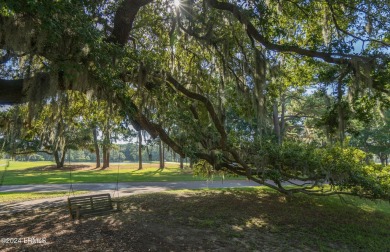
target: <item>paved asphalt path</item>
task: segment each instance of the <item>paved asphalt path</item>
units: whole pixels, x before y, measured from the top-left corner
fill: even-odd
[[[260,186],[257,183],[246,180],[227,180],[222,181],[199,181],[177,182],[138,182],[118,183],[118,190],[119,196],[127,196],[135,194],[166,191],[166,190],[185,189],[219,188],[231,188],[255,186]],[[65,206],[67,197],[62,197],[40,199],[14,203],[0,203],[0,215],[23,211],[56,206],[61,205]],[[60,191],[69,192],[70,184],[46,184],[42,185],[18,185],[0,186],[0,192],[41,192]],[[84,183],[80,184],[72,184],[73,190],[90,191],[89,194],[108,193],[115,193],[116,183]]]

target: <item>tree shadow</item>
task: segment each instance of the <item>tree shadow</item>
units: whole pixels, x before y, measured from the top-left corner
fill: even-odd
[[[36,171],[40,172],[47,171],[66,171],[73,170],[71,171],[89,170],[93,170],[97,167],[93,168],[94,165],[80,164],[72,164],[70,165],[65,165],[63,166],[65,167],[59,168],[55,165],[51,165],[39,166],[30,168],[26,168],[22,170],[14,170],[17,171],[27,171],[25,172]]]
[[[86,218],[79,221],[71,221],[65,204],[61,207],[47,208],[15,214],[2,215],[0,221],[0,237],[27,237],[46,238],[46,244],[0,244],[0,249],[18,250],[61,251],[65,249],[72,251],[230,251],[245,251],[262,250],[267,251],[338,250],[361,251],[370,250],[375,242],[379,244],[376,250],[383,249],[390,232],[386,227],[390,220],[390,216],[379,212],[368,212],[349,205],[327,204],[325,200],[299,196],[291,198],[279,194],[239,190],[226,190],[214,191],[200,190],[196,191],[175,193],[156,193],[123,198],[123,212],[96,217]],[[349,238],[353,235],[367,237],[374,240],[369,244],[363,244],[368,240]],[[350,236],[347,232],[353,232]],[[344,236],[351,240],[345,240]]]

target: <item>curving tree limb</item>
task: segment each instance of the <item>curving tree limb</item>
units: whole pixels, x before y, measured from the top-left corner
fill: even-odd
[[[334,64],[349,64],[351,59],[354,59],[366,62],[372,61],[372,58],[349,54],[333,53],[329,53],[311,50],[302,48],[298,46],[288,45],[284,45],[276,44],[271,42],[263,35],[259,32],[237,5],[225,2],[221,2],[217,0],[205,0],[210,6],[216,9],[223,11],[227,11],[233,14],[236,19],[242,24],[245,25],[248,36],[254,39],[261,44],[266,48],[273,51],[283,52],[296,53],[300,55],[309,57],[322,59],[326,62]]]

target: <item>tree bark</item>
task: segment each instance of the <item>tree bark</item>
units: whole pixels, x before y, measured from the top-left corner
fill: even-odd
[[[280,123],[281,121],[280,132],[280,144],[282,144],[284,139],[285,133],[286,117],[285,119],[286,107],[286,97],[284,93],[281,97],[281,103],[282,109]]]
[[[109,158],[110,160],[110,151],[108,146],[107,145],[103,145],[103,164],[102,169],[108,168],[110,164],[108,163],[110,163]]]
[[[111,38],[108,40],[115,43],[117,43],[122,46],[126,44],[129,38],[129,35],[132,28],[133,23],[140,8],[152,2],[154,0],[124,0],[120,5],[117,10],[115,14],[114,21],[114,26]]]
[[[103,164],[102,169],[103,169],[107,168],[106,164],[107,164],[106,160],[107,154],[107,148],[105,144],[103,142],[102,151],[102,158]]]
[[[106,132],[104,132],[103,149],[103,165],[102,169],[108,168],[109,167],[110,149],[109,144],[110,146],[110,134],[107,128]]]
[[[64,149],[61,153],[60,167],[63,168],[64,166],[65,159],[66,155],[66,149]]]
[[[379,156],[378,154],[381,163],[383,166],[387,166],[387,155],[383,153],[379,153]]]
[[[278,108],[278,104],[276,100],[275,99],[273,106],[273,117],[274,131],[276,138],[277,136],[278,143],[280,146],[281,142],[281,138],[280,134],[281,134],[280,130],[279,119]]]
[[[96,168],[99,168],[101,164],[100,163],[100,152],[98,143],[97,134],[97,127],[93,127],[93,138],[95,151],[96,157]]]
[[[66,149],[62,150],[63,151],[59,150],[55,150],[53,153],[55,160],[57,169],[58,168],[63,168],[64,166],[65,159],[66,153]]]
[[[138,170],[142,170],[143,169],[142,164],[142,137],[141,130],[139,130],[138,133],[138,139],[139,143],[138,148],[139,164],[139,166]]]
[[[338,111],[338,117],[339,115],[338,125],[339,137],[341,146],[343,146],[345,135],[345,125],[344,110],[342,100],[343,93],[342,86],[342,84],[340,80],[337,85],[337,93]]]
[[[53,153],[54,158],[56,163],[57,168],[61,168],[60,165],[60,161],[59,154],[57,150],[56,149]]]
[[[160,166],[159,164],[159,169],[164,169],[164,156],[163,143],[160,139],[159,148],[159,160]]]

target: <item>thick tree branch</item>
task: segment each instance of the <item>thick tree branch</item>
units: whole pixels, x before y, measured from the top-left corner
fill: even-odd
[[[217,114],[210,100],[201,94],[195,93],[187,89],[176,80],[173,76],[169,75],[167,77],[167,81],[171,84],[180,92],[189,98],[202,102],[205,106],[208,111],[213,122],[216,128],[221,136],[221,146],[222,148],[226,148],[227,140],[227,134],[224,127]]]
[[[126,109],[129,116],[131,116],[132,123],[136,130],[142,129],[148,132],[152,138],[160,137],[161,140],[169,146],[177,153],[182,157],[185,157],[185,153],[183,151],[182,147],[173,140],[166,132],[161,125],[152,122],[147,119],[145,115],[144,116],[138,107],[137,107],[129,97],[119,96],[117,100],[121,103],[122,107]]]
[[[122,46],[128,42],[130,32],[133,26],[133,23],[140,8],[152,2],[154,0],[124,0],[120,5],[117,10],[114,19],[114,26],[113,31],[109,40],[110,42],[117,43]]]
[[[32,150],[30,151],[16,152],[12,154],[17,155],[26,155],[36,153],[45,153],[49,155],[53,155],[53,152],[46,151],[42,150]]]
[[[216,9],[230,12],[236,17],[239,22],[245,25],[248,36],[254,39],[260,43],[266,48],[273,51],[284,52],[290,52],[296,53],[300,55],[309,57],[322,59],[326,62],[334,64],[349,64],[351,59],[358,59],[367,62],[372,59],[366,57],[355,55],[335,53],[328,53],[305,49],[297,46],[287,45],[283,45],[275,44],[267,40],[267,38],[257,31],[255,27],[240,9],[239,7],[235,5],[230,3],[222,2],[215,0],[206,0],[210,6]]]

